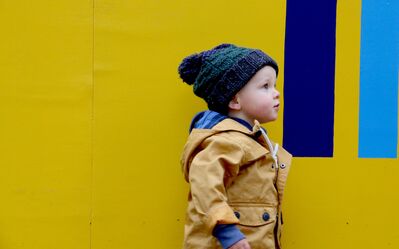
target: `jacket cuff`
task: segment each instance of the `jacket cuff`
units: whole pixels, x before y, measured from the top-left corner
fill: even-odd
[[[239,222],[238,218],[235,215],[232,209],[226,204],[222,204],[222,205],[216,208],[214,208],[208,212],[206,220],[206,226],[208,227],[209,231],[213,231],[213,230],[217,224],[238,224]]]
[[[232,224],[218,224],[220,225],[216,225],[214,230],[213,231],[213,235],[217,238],[224,249],[231,247],[233,245],[239,241],[245,238],[245,237],[242,232],[238,229],[236,225]]]

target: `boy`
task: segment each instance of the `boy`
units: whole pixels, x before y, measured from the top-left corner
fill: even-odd
[[[193,249],[228,248],[235,249],[281,249],[280,239],[282,223],[281,208],[284,188],[291,162],[291,155],[277,144],[272,143],[259,123],[266,123],[276,120],[279,108],[279,93],[275,88],[278,71],[277,63],[261,50],[240,47],[230,44],[222,44],[212,49],[186,57],[179,66],[179,73],[184,82],[193,86],[195,94],[207,102],[209,110],[198,114],[194,117],[190,127],[190,134],[184,149],[181,161],[186,181],[190,184],[190,189],[185,228],[184,249]]]

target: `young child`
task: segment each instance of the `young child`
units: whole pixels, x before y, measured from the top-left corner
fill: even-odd
[[[192,120],[189,137],[184,149],[181,161],[186,181],[190,184],[190,189],[186,219],[184,241],[184,249],[240,248],[247,249],[281,249],[280,238],[283,223],[281,209],[284,188],[291,162],[291,155],[281,147],[270,141],[265,131],[259,124],[277,120],[279,105],[279,92],[275,89],[278,70],[277,62],[260,50],[235,46],[231,44],[222,44],[212,49],[186,57],[179,66],[179,73],[184,82],[193,86],[195,94],[205,100],[209,109],[196,115]]]

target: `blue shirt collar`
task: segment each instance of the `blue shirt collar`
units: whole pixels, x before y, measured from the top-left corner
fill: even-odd
[[[251,124],[244,120],[239,118],[233,117],[229,117],[232,119],[238,122],[246,127],[247,127],[251,132],[253,128]]]

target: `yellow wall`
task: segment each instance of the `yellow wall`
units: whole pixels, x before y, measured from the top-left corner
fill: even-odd
[[[179,158],[191,117],[206,107],[178,77],[177,67],[183,56],[226,42],[263,49],[275,58],[284,69],[285,1],[175,1],[72,0],[21,2],[8,0],[0,2],[0,23],[2,31],[0,65],[0,185],[0,249],[69,248],[117,249],[132,248],[179,248],[182,240],[187,188],[180,171]],[[397,205],[399,198],[394,192],[399,186],[398,159],[357,159],[357,153],[360,20],[361,2],[356,1],[338,1],[334,158],[295,158],[286,193],[284,243],[286,249],[371,248],[395,248],[399,246]],[[282,138],[282,117],[276,122],[267,126],[272,138],[281,144]],[[281,72],[277,86],[282,92],[284,79]]]
[[[91,206],[91,155],[92,71],[92,3],[76,0],[66,1],[0,1],[0,27],[1,31],[0,46],[0,192],[1,199],[0,212],[0,249],[32,248],[88,248],[90,240],[89,218]]]

